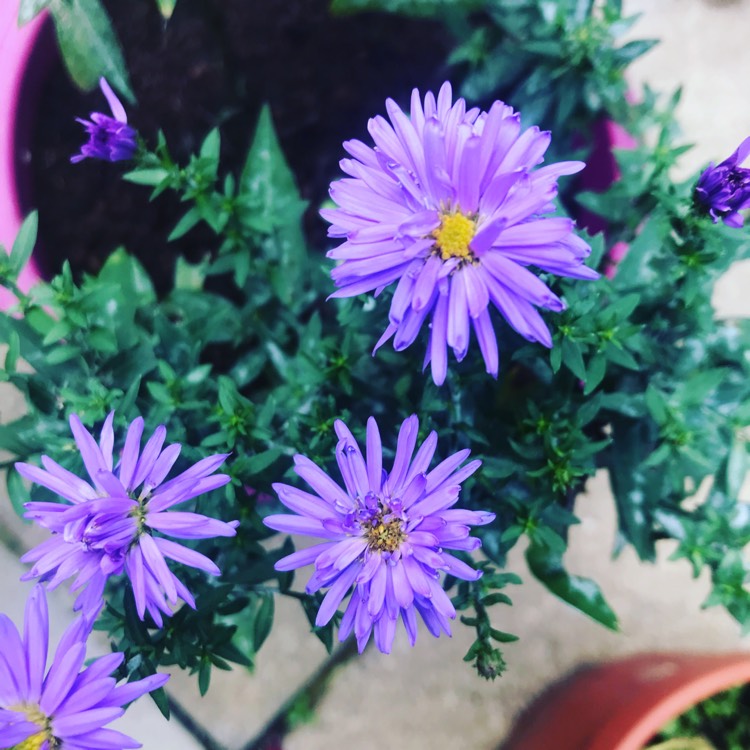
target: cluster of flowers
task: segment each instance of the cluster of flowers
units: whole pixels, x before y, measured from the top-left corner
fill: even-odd
[[[115,466],[114,451],[113,411],[105,420],[98,444],[74,414],[69,424],[90,481],[78,477],[47,456],[41,458],[43,468],[20,462],[15,465],[21,475],[61,497],[65,502],[27,502],[25,515],[53,533],[50,538],[23,556],[21,561],[35,563],[23,580],[38,578],[51,589],[74,576],[72,590],[80,591],[74,607],[82,613],[64,634],[45,677],[48,648],[48,616],[44,589],[37,584],[28,601],[23,635],[19,634],[8,618],[0,616],[0,747],[30,750],[77,750],[81,748],[139,748],[137,741],[104,726],[124,713],[123,707],[138,697],[164,685],[169,675],[157,675],[118,686],[112,675],[124,659],[121,652],[102,657],[83,669],[87,640],[103,604],[104,588],[109,577],[125,572],[131,582],[139,616],[143,619],[147,611],[158,628],[180,599],[195,608],[193,596],[168,567],[166,558],[218,575],[220,570],[202,554],[152,532],[188,539],[235,535],[237,523],[226,523],[191,512],[169,511],[172,507],[228,483],[230,476],[214,473],[227,457],[223,454],[207,457],[169,481],[164,481],[180,455],[180,444],[164,445],[167,430],[160,425],[140,451],[144,423],[140,417],[130,424],[119,460]]]
[[[386,104],[389,120],[378,116],[368,123],[374,147],[353,139],[343,145],[351,157],[340,162],[347,177],[331,184],[331,194],[338,207],[321,212],[331,225],[328,235],[344,241],[328,255],[339,262],[332,272],[336,298],[381,291],[395,282],[387,327],[374,350],[392,337],[397,351],[410,346],[429,318],[429,341],[424,362],[438,386],[447,378],[447,347],[459,361],[467,355],[472,328],[489,374],[498,375],[499,354],[490,311],[492,305],[521,336],[549,347],[553,340],[537,308],[560,312],[566,306],[528,266],[571,278],[594,279],[599,275],[583,263],[591,248],[575,234],[572,220],[553,216],[558,177],[581,171],[583,162],[563,162],[539,168],[551,136],[535,127],[522,131],[518,112],[498,101],[485,113],[454,97],[447,82],[436,95],[413,93],[408,117],[391,99]],[[98,443],[73,414],[70,426],[90,481],[83,480],[44,455],[41,468],[23,462],[16,465],[21,475],[61,497],[65,502],[28,502],[25,515],[50,531],[52,536],[21,559],[34,564],[24,579],[38,578],[52,589],[72,577],[80,617],[64,634],[47,672],[48,618],[44,589],[37,584],[29,598],[23,634],[0,615],[0,747],[39,750],[139,747],[132,739],[103,726],[122,714],[124,705],[167,682],[165,674],[118,686],[111,675],[123,659],[122,653],[101,657],[83,669],[86,646],[109,577],[125,573],[132,586],[138,615],[159,627],[180,601],[195,608],[193,596],[168,567],[168,559],[218,576],[219,569],[207,556],[165,537],[192,539],[235,535],[237,524],[171,508],[228,483],[230,476],[214,473],[228,455],[211,455],[165,482],[181,451],[179,443],[165,446],[166,428],[159,426],[141,450],[143,419],[131,422],[116,463],[112,412],[105,420]],[[380,651],[390,653],[400,618],[412,646],[417,638],[417,614],[435,637],[448,632],[456,612],[440,582],[441,574],[474,581],[482,574],[449,552],[477,550],[481,541],[470,535],[471,527],[492,522],[495,514],[455,508],[463,482],[481,466],[464,449],[429,469],[437,448],[437,434],[432,431],[417,449],[419,422],[414,414],[401,424],[392,469],[384,469],[380,433],[373,417],[368,420],[364,454],[346,424],[336,421],[336,457],[344,487],[304,456],[295,456],[295,472],[312,488],[313,494],[286,484],[273,485],[280,502],[293,513],[269,515],[264,523],[277,531],[311,536],[324,541],[281,559],[275,566],[280,572],[314,564],[307,592],[326,590],[315,624],[328,624],[350,592],[338,633],[342,641],[353,633],[361,652],[372,636]],[[750,206],[750,170],[741,166],[750,153],[750,138],[728,159],[702,173],[695,195],[715,221],[741,226],[740,210]],[[81,120],[90,138],[73,161],[91,157],[114,162],[136,156],[139,139],[117,97],[103,79],[101,85],[114,116],[93,112],[90,121]]]

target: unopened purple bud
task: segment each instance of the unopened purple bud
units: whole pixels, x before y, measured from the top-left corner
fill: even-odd
[[[717,166],[712,164],[701,174],[695,189],[696,198],[708,211],[715,223],[721,218],[727,226],[738,228],[743,226],[744,221],[740,211],[750,207],[750,169],[741,166],[750,156],[750,136],[744,140],[733,154]]]
[[[137,131],[127,124],[127,117],[124,107],[104,78],[100,78],[100,87],[110,106],[112,117],[98,112],[91,113],[90,120],[77,119],[84,127],[88,134],[90,140],[81,147],[81,152],[71,157],[71,162],[76,163],[86,158],[93,158],[113,162],[132,159],[137,151]]]

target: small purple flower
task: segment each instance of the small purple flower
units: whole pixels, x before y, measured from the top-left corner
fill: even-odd
[[[113,162],[132,159],[137,149],[137,131],[127,124],[127,115],[123,106],[105,79],[100,78],[100,87],[109,104],[113,117],[98,112],[90,113],[91,121],[79,118],[75,119],[83,125],[89,136],[88,142],[81,147],[81,153],[71,157],[71,162],[76,163],[86,158],[93,158]]]
[[[47,604],[43,588],[37,584],[27,600],[23,633],[18,630],[6,615],[0,615],[0,747],[18,750],[81,750],[88,748],[115,750],[141,747],[140,743],[121,733],[104,726],[124,714],[124,706],[145,694],[163,686],[170,676],[157,674],[138,681],[117,685],[111,674],[123,662],[124,654],[114,653],[95,659],[85,667],[86,644],[94,619],[83,616],[68,627],[61,639],[48,670],[49,621]]]
[[[389,325],[374,350],[394,336],[394,348],[399,351],[412,344],[428,315],[431,320],[425,366],[430,362],[433,380],[440,386],[447,373],[447,345],[459,361],[466,357],[472,326],[489,374],[498,377],[498,347],[489,311],[491,302],[511,326],[525,338],[552,347],[551,336],[535,306],[559,312],[566,306],[528,266],[563,276],[594,280],[599,274],[582,264],[591,251],[587,244],[573,233],[574,224],[569,218],[543,216],[554,210],[558,176],[576,173],[586,165],[572,160],[536,169],[551,141],[550,134],[533,127],[521,132],[520,117],[511,107],[497,100],[487,112],[467,108],[463,98],[452,103],[451,85],[444,83],[436,99],[429,91],[422,102],[418,90],[413,90],[409,117],[390,99],[385,102],[390,122],[378,115],[367,125],[375,144],[374,149],[355,139],[343,143],[351,157],[341,161],[341,169],[350,177],[331,183],[330,194],[339,207],[320,211],[331,224],[328,236],[346,240],[327,254],[341,263],[330,274],[339,288],[331,297],[351,297],[374,290],[376,296],[387,286],[398,281],[389,309]]]
[[[452,508],[459,498],[460,484],[482,464],[477,459],[459,468],[471,452],[467,449],[450,456],[431,471],[426,472],[437,447],[437,435],[433,430],[412,458],[417,441],[419,422],[414,414],[401,424],[392,471],[384,470],[379,430],[373,417],[367,421],[366,459],[346,425],[338,419],[334,425],[339,441],[335,453],[345,486],[345,490],[305,456],[295,456],[295,472],[313,488],[315,495],[281,483],[273,485],[282,503],[297,515],[281,514],[264,518],[265,525],[278,531],[321,538],[327,541],[296,552],[277,561],[276,570],[287,571],[313,563],[316,569],[305,588],[309,594],[328,587],[316,620],[318,627],[327,624],[352,586],[353,590],[340,625],[339,639],[344,641],[353,631],[361,653],[373,632],[376,645],[382,653],[390,653],[399,616],[403,621],[411,645],[416,642],[418,613],[436,638],[443,631],[450,635],[450,621],[457,613],[439,581],[440,570],[463,580],[477,580],[481,574],[445,550],[475,550],[482,542],[470,535],[470,526],[490,523],[495,517],[493,513]]]
[[[18,462],[15,467],[22,476],[54,492],[69,503],[28,502],[26,516],[54,533],[52,537],[24,555],[20,560],[35,563],[22,580],[39,577],[53,588],[73,576],[77,576],[70,590],[77,591],[85,587],[74,607],[86,611],[99,606],[108,576],[125,572],[132,584],[138,614],[143,619],[147,609],[158,627],[162,625],[161,613],[169,616],[179,598],[195,609],[194,597],[166,565],[166,559],[197,568],[214,575],[220,575],[220,569],[203,554],[164,538],[161,534],[184,539],[196,539],[235,535],[238,522],[227,523],[194,513],[181,511],[167,512],[173,506],[225,485],[231,477],[213,473],[224,461],[228,454],[217,454],[205,458],[169,481],[163,482],[179,456],[182,445],[173,443],[162,450],[167,431],[164,426],[157,427],[141,453],[140,446],[145,421],[139,417],[130,423],[119,463],[113,469],[113,411],[105,419],[99,443],[86,431],[77,415],[70,416],[71,429],[92,485],[76,476],[45,455],[41,458],[44,469]]]
[[[708,211],[715,224],[720,217],[726,225],[735,228],[743,227],[744,221],[740,211],[750,207],[750,169],[741,166],[750,156],[750,136],[744,140],[733,154],[717,166],[712,163],[701,175],[695,189],[697,198]]]

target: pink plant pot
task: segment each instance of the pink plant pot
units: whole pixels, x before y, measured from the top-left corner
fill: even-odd
[[[9,253],[30,203],[30,145],[41,84],[55,57],[56,51],[51,24],[44,13],[22,28],[18,28],[17,19],[20,0],[1,0],[0,5],[0,243]],[[25,292],[41,278],[33,258],[20,274],[19,286]],[[0,309],[7,309],[14,301],[12,294],[0,288]]]

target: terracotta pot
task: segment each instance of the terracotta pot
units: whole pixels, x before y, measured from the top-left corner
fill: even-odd
[[[19,29],[17,23],[19,0],[3,0],[0,4],[0,243],[9,251],[23,219],[24,212],[30,209],[30,144],[41,83],[56,55],[53,30],[45,14]],[[25,291],[40,278],[33,259],[20,275],[20,286]],[[12,303],[12,297],[4,290],[0,290],[0,310]]]
[[[718,654],[650,653],[584,668],[574,673],[545,692],[519,717],[509,738],[499,750],[640,750],[666,723],[697,703],[728,688],[750,681],[750,654],[740,653]]]

